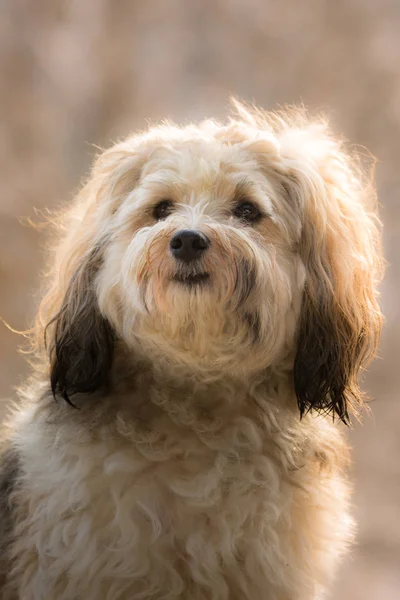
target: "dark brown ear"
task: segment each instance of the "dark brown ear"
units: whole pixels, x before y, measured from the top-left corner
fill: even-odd
[[[52,391],[54,396],[60,396],[72,404],[71,397],[76,394],[88,394],[106,388],[113,360],[114,346],[114,332],[107,320],[100,313],[97,302],[95,290],[95,277],[100,263],[99,252],[96,248],[81,264],[71,279],[60,310],[47,326],[46,333],[51,327],[53,340],[50,350],[51,366],[50,378]]]
[[[349,179],[332,169],[329,179],[322,184],[314,173],[314,190],[303,182],[302,193],[304,220],[300,251],[306,271],[306,282],[304,291],[294,367],[294,386],[301,415],[311,410],[335,415],[347,423],[349,412],[355,412],[363,402],[364,394],[359,385],[360,375],[375,355],[382,325],[382,317],[378,302],[377,286],[382,270],[382,261],[379,234],[379,225],[372,211],[368,211],[362,202],[361,192],[346,184]]]
[[[356,332],[344,314],[336,305],[332,297],[330,301],[323,291],[305,289],[301,321],[298,336],[297,352],[294,365],[294,385],[301,416],[310,411],[335,414],[346,424],[349,418],[349,407],[360,399],[361,393],[356,379],[363,357],[363,331]]]
[[[91,176],[67,211],[54,220],[57,241],[49,272],[49,288],[40,305],[32,334],[32,343],[35,354],[43,357],[47,377],[48,357],[50,352],[50,377],[53,394],[62,396],[68,403],[73,395],[92,393],[107,386],[114,355],[114,332],[108,321],[100,312],[96,292],[96,276],[101,265],[107,228],[125,196],[132,191],[139,180],[141,170],[153,148],[158,146],[156,142],[142,142],[140,136],[117,144],[99,156],[92,167]]]

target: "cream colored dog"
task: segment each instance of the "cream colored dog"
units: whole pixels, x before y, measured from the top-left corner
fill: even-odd
[[[309,600],[321,597],[352,537],[352,522],[348,513],[347,448],[333,415],[344,421],[363,399],[356,379],[375,351],[382,322],[375,289],[381,272],[381,252],[373,189],[363,185],[358,171],[323,122],[308,121],[300,111],[266,114],[237,105],[239,116],[223,125],[212,121],[180,128],[167,124],[130,138],[100,155],[87,182],[60,225],[63,235],[54,259],[50,287],[37,315],[35,372],[4,430],[0,487],[0,513],[2,598],[30,600]]]

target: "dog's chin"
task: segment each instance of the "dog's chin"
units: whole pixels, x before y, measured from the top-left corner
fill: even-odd
[[[194,273],[175,273],[171,279],[173,283],[177,284],[184,288],[191,289],[208,286],[210,282],[210,274],[207,272],[196,272]]]

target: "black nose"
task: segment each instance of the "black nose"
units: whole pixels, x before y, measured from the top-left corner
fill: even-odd
[[[172,237],[170,244],[171,251],[175,258],[179,259],[186,262],[189,262],[200,258],[202,254],[210,245],[209,239],[202,233],[194,230],[181,230]]]

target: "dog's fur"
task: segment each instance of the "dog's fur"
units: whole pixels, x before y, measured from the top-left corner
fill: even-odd
[[[376,286],[381,273],[380,231],[372,185],[363,183],[360,171],[322,121],[310,121],[300,109],[269,115],[237,105],[239,115],[223,125],[212,121],[180,128],[167,124],[127,139],[99,156],[88,181],[61,222],[62,239],[53,258],[49,290],[40,307],[35,332],[35,372],[6,428],[0,480],[2,598],[32,600],[166,599],[215,600],[309,600],[321,597],[352,537],[352,521],[348,514],[347,447],[337,424],[363,401],[357,378],[375,352],[381,325]],[[185,265],[175,259],[168,247],[172,236],[180,229],[201,230],[211,245],[199,261]],[[252,223],[240,212],[248,201],[259,208]],[[159,203],[167,200],[162,220],[156,220]],[[189,281],[205,271],[209,279]]]

